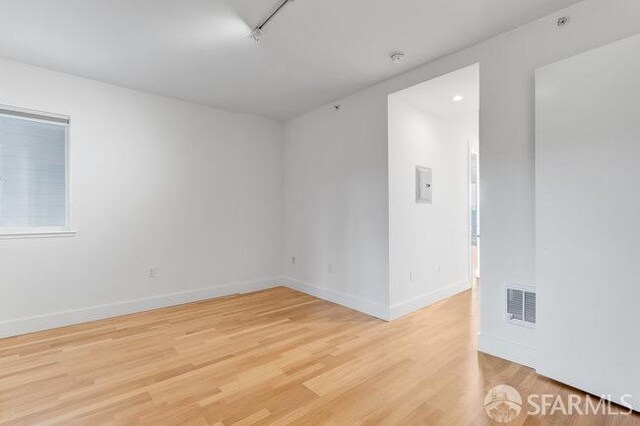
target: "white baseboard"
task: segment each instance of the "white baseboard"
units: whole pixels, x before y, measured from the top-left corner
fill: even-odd
[[[390,311],[390,319],[394,320],[438,302],[459,293],[467,290],[471,288],[471,284],[465,280],[460,282],[456,283],[406,301],[391,306]]]
[[[514,362],[535,369],[536,363],[536,350],[535,348],[512,341],[503,339],[486,333],[479,333],[478,340],[478,351]]]
[[[279,279],[271,278],[247,282],[235,283],[156,296],[140,299],[119,302],[31,317],[0,322],[0,338],[8,337],[88,322],[134,313],[210,299],[223,296],[252,292],[274,287],[279,285]]]
[[[242,294],[280,286],[284,286],[346,307],[386,321],[397,318],[405,314],[422,308],[466,289],[468,285],[457,285],[448,287],[440,291],[431,293],[395,306],[391,310],[385,305],[345,293],[315,285],[288,277],[257,280],[248,282],[235,283],[156,296],[95,306],[0,322],[0,338],[9,337],[109,318],[140,312],[235,294]]]
[[[236,293],[241,294],[251,293],[276,287],[284,285],[280,283],[282,277],[274,277],[272,278],[262,279],[239,283]]]
[[[284,286],[346,307],[387,321],[417,310],[469,288],[467,283],[460,283],[393,306],[391,309],[382,304],[360,298],[356,296],[306,283],[289,277],[256,280],[248,282],[234,283],[218,286],[155,296],[147,298],[119,302],[31,317],[0,322],[0,338],[9,337],[135,313],[230,295],[247,293],[280,286]],[[479,351],[531,367],[535,369],[535,348],[530,347],[484,334],[479,336]]]
[[[290,288],[310,295],[325,300],[332,302],[389,322],[389,311],[388,307],[382,304],[364,299],[345,293],[321,287],[308,283],[288,277],[284,277],[279,283]]]

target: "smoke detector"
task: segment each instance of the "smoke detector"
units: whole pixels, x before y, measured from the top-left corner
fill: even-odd
[[[557,25],[558,27],[562,27],[566,26],[569,22],[570,18],[567,16],[563,16],[557,19]]]
[[[390,61],[393,63],[400,63],[404,62],[405,58],[405,54],[402,52],[396,52],[390,55]]]

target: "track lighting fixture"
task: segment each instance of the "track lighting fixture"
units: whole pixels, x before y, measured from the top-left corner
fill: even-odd
[[[286,5],[293,2],[295,0],[279,0],[279,1],[274,8],[271,13],[258,24],[253,30],[250,35],[250,38],[257,42],[258,42],[263,33],[265,27]]]

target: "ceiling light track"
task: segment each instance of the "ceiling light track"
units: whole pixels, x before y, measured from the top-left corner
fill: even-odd
[[[254,29],[250,35],[251,38],[257,42],[261,36],[265,27],[277,14],[283,10],[286,5],[293,2],[295,0],[279,0],[279,1],[271,13],[258,24]]]

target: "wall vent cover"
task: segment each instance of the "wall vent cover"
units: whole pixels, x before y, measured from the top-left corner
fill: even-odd
[[[506,302],[505,306],[506,314],[506,318],[509,323],[531,327],[534,327],[536,322],[536,295],[534,287],[512,284],[506,285]]]

